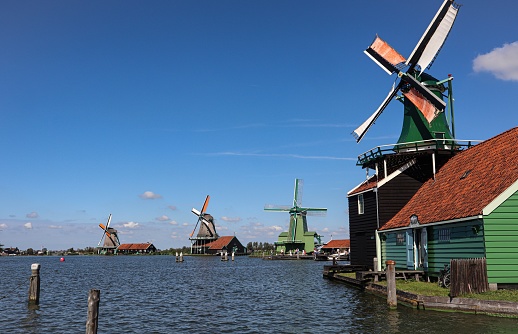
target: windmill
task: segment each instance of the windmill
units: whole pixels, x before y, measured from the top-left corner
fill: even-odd
[[[288,212],[290,216],[289,230],[280,234],[277,242],[275,243],[276,249],[282,252],[292,252],[298,249],[301,251],[304,250],[308,253],[313,251],[316,245],[321,244],[320,236],[315,232],[308,231],[306,215],[315,216],[319,215],[322,216],[326,214],[328,208],[318,208],[302,207],[302,198],[303,180],[299,179],[295,179],[293,206],[283,205],[266,205],[264,208],[265,211],[281,212]]]
[[[106,225],[100,223],[99,226],[103,231],[103,234],[98,244],[97,248],[99,248],[99,252],[104,254],[109,253],[115,253],[120,244],[119,238],[118,237],[117,230],[111,227],[110,226],[112,215],[110,214],[107,221]],[[102,242],[102,247],[101,245]]]
[[[407,60],[402,56],[386,42],[377,35],[372,44],[363,52],[390,75],[396,73],[399,83],[393,85],[386,98],[373,114],[353,132],[357,142],[361,140],[394,97],[404,103],[404,115],[403,126],[398,144],[434,139],[452,139],[454,135],[451,83],[452,77],[439,81],[430,75],[423,72],[425,68],[430,68],[443,45],[455,21],[460,6],[456,4],[451,0],[445,0]],[[451,131],[445,114],[446,104],[443,100],[443,93],[448,89],[448,100],[450,108],[452,126]],[[448,88],[443,87],[447,81]],[[397,96],[400,91],[403,96]]]
[[[192,211],[198,218],[196,224],[193,230],[190,235],[189,239],[191,242],[191,253],[205,253],[207,249],[207,245],[211,242],[217,240],[219,236],[216,232],[216,228],[214,222],[214,218],[210,214],[206,213],[207,208],[209,203],[210,197],[208,194],[200,211],[192,207]],[[193,236],[199,224],[200,227],[196,237]]]

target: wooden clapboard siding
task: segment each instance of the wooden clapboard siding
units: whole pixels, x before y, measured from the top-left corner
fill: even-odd
[[[415,179],[405,173],[402,173],[389,182],[388,182],[378,189],[378,199],[380,222],[380,228],[393,217],[408,201],[417,191],[422,184],[422,182]]]
[[[490,214],[484,218],[484,228],[488,279],[489,283],[518,283],[518,193],[514,193]]]
[[[385,247],[385,254],[382,261],[384,262],[387,260],[394,260],[396,263],[396,269],[402,269],[407,270],[406,247],[404,243],[401,245],[397,245],[396,239],[397,237],[397,233],[388,233],[386,236],[386,240],[382,243]],[[404,234],[404,232],[399,232]]]
[[[443,268],[445,264],[449,264],[451,259],[480,258],[485,256],[484,247],[484,231],[482,225],[482,220],[476,218],[475,220],[466,222],[432,226],[428,227],[428,258],[429,272],[437,274]],[[439,240],[439,229],[450,229],[450,241],[446,242]],[[474,233],[473,226],[480,226],[478,233]]]
[[[371,267],[373,266],[373,259],[376,255],[375,231],[377,228],[376,205],[376,194],[371,190],[363,193],[364,203],[364,213],[359,215],[358,208],[358,195],[350,196],[348,200],[349,214],[350,244],[351,248],[350,261],[352,265],[363,265]]]

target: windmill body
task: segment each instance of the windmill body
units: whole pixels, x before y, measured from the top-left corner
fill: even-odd
[[[195,226],[191,234],[189,239],[191,242],[191,254],[207,254],[208,248],[210,243],[218,239],[219,237],[217,233],[213,216],[207,213],[206,212],[209,203],[210,197],[208,194],[207,196],[201,210],[194,209],[193,207],[192,211],[198,218]],[[195,238],[194,235],[198,226],[200,226]]]
[[[111,227],[110,226],[112,215],[110,214],[107,221],[106,225],[102,224],[102,223],[98,225],[103,230],[103,234],[97,246],[99,254],[116,254],[117,250],[120,245],[120,243],[117,230]]]
[[[277,253],[278,252],[287,254],[296,252],[296,251],[309,253],[313,252],[315,247],[321,245],[321,236],[313,231],[308,231],[307,220],[307,215],[325,215],[328,209],[324,208],[318,208],[302,207],[302,189],[303,181],[300,179],[296,179],[295,182],[293,206],[270,205],[266,205],[264,209],[266,211],[281,212],[288,212],[290,216],[289,226],[288,231],[283,232],[279,235],[278,240],[275,244]]]

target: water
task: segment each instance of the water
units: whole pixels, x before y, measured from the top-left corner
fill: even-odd
[[[309,260],[293,261],[268,261],[255,258],[237,257],[235,261],[222,262],[219,257],[185,257],[185,263],[175,263],[175,256],[68,256],[65,262],[60,262],[58,257],[0,257],[0,333],[85,333],[88,291],[93,288],[101,290],[98,333],[368,333],[518,333],[518,320],[457,313],[426,311],[399,306],[397,310],[389,310],[384,299],[348,287],[322,278],[323,263]],[[31,263],[41,263],[41,289],[39,309],[31,310],[27,304]]]

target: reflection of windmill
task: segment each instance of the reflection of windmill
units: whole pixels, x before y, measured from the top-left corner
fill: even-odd
[[[275,243],[277,251],[289,252],[298,249],[301,251],[312,252],[316,244],[321,244],[320,236],[315,232],[308,231],[306,215],[325,215],[328,209],[324,208],[311,208],[302,206],[302,195],[303,181],[300,179],[295,179],[294,197],[292,206],[266,205],[264,211],[289,212],[290,216],[289,230],[280,234],[277,242]]]
[[[208,194],[201,210],[199,211],[193,207],[192,211],[198,218],[197,222],[191,234],[189,239],[191,242],[191,253],[203,254],[206,253],[207,248],[206,246],[211,242],[218,239],[218,235],[216,232],[216,228],[214,222],[214,218],[206,212],[210,198]],[[196,237],[193,237],[194,234],[198,225],[200,226]]]
[[[112,215],[110,214],[107,221],[106,226],[101,223],[99,226],[103,231],[103,234],[98,244],[97,248],[99,248],[99,252],[104,254],[109,253],[115,253],[120,244],[119,238],[118,237],[117,230],[109,226],[111,221]],[[103,241],[104,238],[104,243]],[[102,247],[101,245],[102,242]]]
[[[451,85],[451,78],[440,81],[423,72],[425,68],[429,68],[435,59],[447,37],[455,21],[459,6],[454,4],[453,0],[445,0],[408,59],[404,58],[387,43],[377,36],[374,41],[364,52],[389,74],[397,73],[399,80],[398,84],[393,86],[388,95],[376,111],[352,133],[359,142],[394,97],[404,102],[404,118],[402,131],[397,144],[434,139],[450,139],[454,136]],[[441,97],[446,89],[443,84],[448,81],[448,97],[452,122],[451,132],[445,115],[446,104]],[[396,96],[401,90],[403,97]]]

